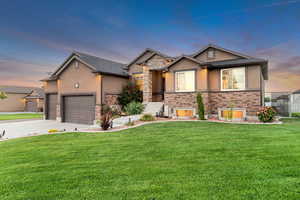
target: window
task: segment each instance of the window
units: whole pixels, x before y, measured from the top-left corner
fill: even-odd
[[[235,68],[225,69],[221,70],[221,90],[241,90],[245,89],[245,69],[244,67],[242,68]]]
[[[175,73],[175,88],[176,92],[191,92],[195,91],[195,71],[180,71]]]
[[[246,115],[246,110],[241,108],[222,108],[220,109],[220,108],[218,109],[219,117],[222,120],[233,120],[240,121],[245,119]]]
[[[211,59],[215,57],[215,51],[213,49],[209,49],[211,50],[208,50],[207,55],[207,57]]]

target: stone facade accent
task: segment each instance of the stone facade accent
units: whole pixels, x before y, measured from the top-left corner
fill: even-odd
[[[245,108],[248,116],[255,116],[257,112],[261,106],[261,96],[259,91],[246,91],[242,92],[236,91],[232,91],[228,92],[202,92],[202,96],[205,107],[205,113],[209,115],[214,113],[214,115],[218,114],[218,108]],[[196,98],[197,94],[196,92],[192,93],[177,93],[165,93],[165,104],[169,109],[184,108],[188,108],[197,109],[197,105]]]
[[[246,110],[246,114],[250,116],[255,116],[257,112],[261,106],[261,95],[259,91],[245,91],[241,92],[237,91],[231,91],[229,92],[212,92],[209,94],[210,104],[210,110],[211,114],[217,114],[218,112],[218,108],[245,108]]]
[[[111,106],[120,104],[118,102],[118,96],[120,95],[116,94],[105,94],[104,100],[105,104]]]
[[[152,102],[152,72],[146,65],[144,68],[143,66],[144,80],[144,84],[143,88],[144,86],[143,93],[143,101],[144,103],[151,102]]]
[[[148,60],[146,64],[151,68],[149,69],[153,69],[160,68],[165,66],[169,63],[171,62],[169,61],[165,58],[162,57],[158,55],[156,55],[154,56],[150,59]]]
[[[99,121],[101,120],[101,105],[96,105],[95,108],[95,120],[94,124],[98,123],[96,122]]]
[[[197,93],[195,92],[192,93],[188,92],[177,93],[173,92],[175,93],[165,93],[165,98],[164,102],[167,107],[168,107],[169,111],[169,113],[174,114],[176,109],[183,108],[197,110],[197,104],[196,99]],[[202,93],[203,102],[204,102],[205,109],[206,115],[209,111],[208,94],[206,93]]]
[[[61,122],[62,122],[61,112],[59,111],[61,111],[61,107],[60,104],[57,104],[56,107],[56,121]]]

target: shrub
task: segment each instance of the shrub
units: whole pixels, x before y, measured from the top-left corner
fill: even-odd
[[[201,120],[205,120],[205,115],[204,117],[205,111],[203,101],[201,93],[198,93],[197,96],[198,112],[198,118]]]
[[[298,112],[294,112],[290,115],[293,117],[295,117],[300,118],[300,113]]]
[[[258,116],[258,117],[260,121],[265,123],[266,122],[270,122],[274,121],[274,118],[276,114],[276,111],[271,107],[263,107],[263,109],[262,107],[258,113],[257,112]]]
[[[156,119],[150,114],[145,114],[139,119],[142,121],[153,121]]]
[[[123,88],[120,95],[118,97],[118,101],[122,109],[131,102],[135,101],[136,102],[142,102],[143,100],[143,94],[135,84],[130,82],[124,87]]]
[[[4,92],[0,92],[0,100],[6,99],[7,97],[7,96]]]
[[[127,114],[129,115],[133,115],[140,114],[142,113],[144,109],[144,105],[142,103],[133,101],[134,102],[131,102],[127,105],[126,105],[124,109]]]
[[[103,130],[107,130],[108,128],[112,128],[113,113],[112,109],[108,106],[107,105],[103,105],[102,108],[102,113],[101,118],[100,125]]]

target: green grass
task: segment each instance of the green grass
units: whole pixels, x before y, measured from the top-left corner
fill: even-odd
[[[43,115],[44,114],[36,113],[25,113],[23,114],[0,114],[0,120],[11,120],[26,119],[41,119]]]
[[[203,122],[173,122],[148,125],[115,133],[72,133],[58,134],[10,140],[0,143],[0,200],[7,200],[51,200],[55,199],[64,200],[82,199],[91,200],[101,199],[106,200],[177,200],[222,199],[226,200],[255,199],[300,199],[300,120],[280,125],[239,125]]]

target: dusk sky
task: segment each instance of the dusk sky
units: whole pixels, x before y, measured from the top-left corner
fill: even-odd
[[[267,91],[292,91],[300,88],[300,0],[240,0],[206,1],[202,0],[192,1],[140,1],[102,1],[98,0],[78,1],[50,0],[46,1],[36,0],[0,0],[0,85],[15,85],[38,86],[42,84],[38,81],[46,77],[48,72],[54,71],[73,50],[89,53],[101,57],[127,63],[146,48],[152,48],[173,56],[183,54],[193,53],[210,42],[222,47],[269,60],[270,79],[267,83]]]

